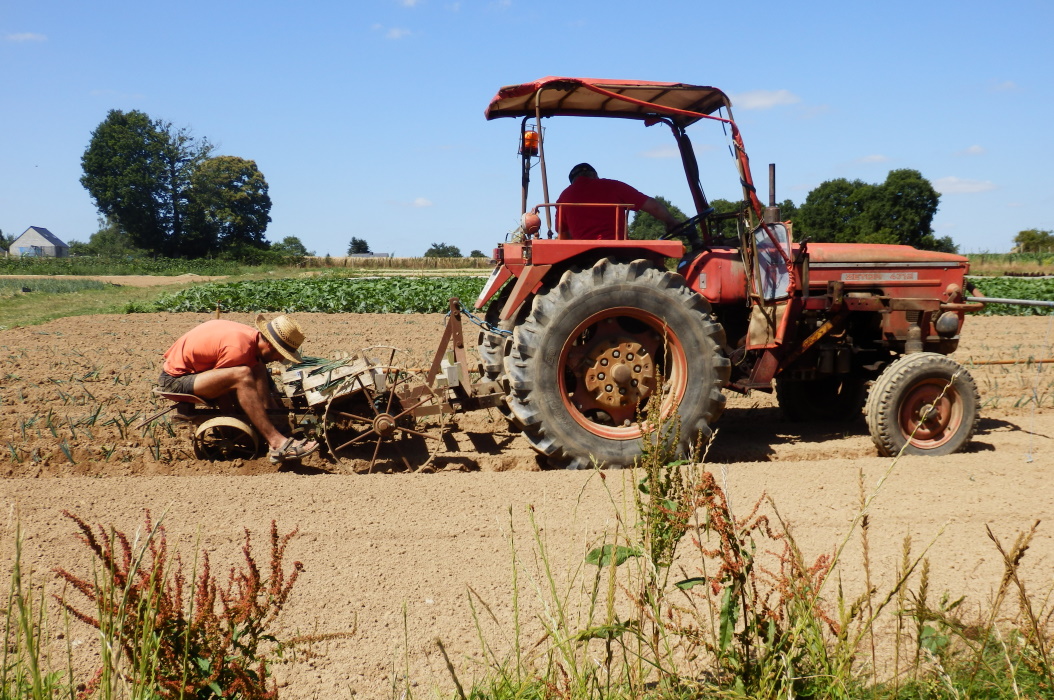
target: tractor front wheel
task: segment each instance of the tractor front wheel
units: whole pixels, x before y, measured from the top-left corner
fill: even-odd
[[[913,353],[900,358],[887,367],[872,386],[866,405],[867,423],[873,440],[882,456],[895,456],[901,454],[940,456],[958,452],[968,444],[976,428],[979,417],[979,396],[976,384],[966,369],[952,359],[936,353]]]
[[[557,284],[535,297],[530,314],[517,328],[505,366],[512,390],[509,406],[531,444],[555,466],[580,469],[595,463],[605,467],[630,467],[643,452],[642,437],[659,438],[673,453],[687,453],[700,437],[706,438],[724,406],[723,387],[729,377],[730,363],[720,352],[725,340],[723,328],[710,318],[708,302],[685,286],[682,278],[643,260],[622,263],[603,258],[590,268],[567,270]],[[659,434],[642,428],[643,415],[650,412],[666,430]]]

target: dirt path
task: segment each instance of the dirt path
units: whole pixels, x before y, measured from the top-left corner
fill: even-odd
[[[609,472],[605,481],[594,474],[543,470],[522,438],[507,429],[500,417],[482,412],[460,417],[457,450],[434,474],[354,474],[355,467],[308,459],[301,470],[277,472],[263,460],[224,466],[194,459],[181,428],[145,437],[124,425],[156,408],[148,397],[164,347],[205,315],[90,316],[0,332],[0,471],[0,498],[25,529],[24,558],[43,577],[56,565],[88,573],[88,561],[62,509],[132,532],[142,521],[143,508],[165,516],[171,541],[187,551],[199,541],[218,563],[236,563],[244,526],[253,531],[261,548],[271,519],[283,532],[300,527],[288,554],[306,567],[283,621],[288,633],[350,632],[352,636],[316,645],[317,654],[279,667],[283,697],[390,697],[391,674],[409,669],[419,698],[434,684],[451,687],[434,639],[442,638],[466,684],[479,670],[479,645],[465,591],[470,585],[498,617],[502,632],[486,622],[487,639],[501,649],[512,629],[510,521],[527,561],[532,562],[527,508],[532,507],[559,578],[565,578],[591,544],[616,527],[615,508],[630,472]],[[871,558],[880,591],[888,588],[907,534],[917,553],[944,528],[931,550],[931,591],[966,595],[981,605],[999,580],[999,558],[984,532],[987,523],[1005,540],[1054,512],[1054,491],[1049,486],[1054,450],[1051,370],[1045,366],[990,366],[973,368],[986,408],[971,451],[951,457],[901,460],[890,473],[871,511]],[[809,559],[831,551],[842,541],[859,502],[859,473],[870,491],[891,465],[876,456],[862,421],[839,427],[786,423],[767,394],[731,400],[710,457],[719,482],[725,484],[737,512],[745,513],[764,492],[771,496]],[[441,330],[442,316],[301,315],[311,353],[324,356],[395,341],[413,353],[427,358]],[[1050,357],[1050,318],[970,318],[959,359]],[[1054,564],[1054,534],[1045,522],[1024,563],[1036,590],[1046,590]],[[858,539],[850,540],[841,580],[849,598],[863,590]],[[520,603],[531,613],[541,608],[527,582]],[[528,646],[539,638],[537,621],[524,625]],[[73,630],[74,640],[90,648],[90,632]],[[11,556],[11,536],[3,538],[3,557]],[[1019,406],[1035,395],[1045,407]],[[538,573],[527,562],[521,576]]]

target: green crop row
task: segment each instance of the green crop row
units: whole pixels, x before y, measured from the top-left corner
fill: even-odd
[[[975,278],[971,280],[984,296],[1010,299],[1054,301],[1054,278],[1037,278],[994,277],[990,278]],[[998,304],[987,304],[981,313],[985,315],[1048,315],[1054,312],[1052,308]]]
[[[127,312],[207,312],[215,310],[217,304],[225,312],[258,312],[381,313],[439,313],[447,311],[449,297],[460,297],[467,307],[476,299],[485,282],[484,278],[471,277],[355,278],[305,277],[300,278],[200,284],[188,289],[163,295],[151,303],[130,305]]]
[[[478,277],[389,277],[351,278],[331,276],[310,277],[200,284],[178,292],[162,294],[155,302],[131,304],[126,310],[130,312],[211,312],[219,305],[223,311],[234,312],[408,313],[441,313],[447,310],[449,297],[459,297],[468,304],[476,299],[486,280]],[[1054,301],[1054,278],[973,278],[978,291],[989,297]],[[986,315],[1045,315],[1054,311],[1050,308],[988,304],[982,313]]]

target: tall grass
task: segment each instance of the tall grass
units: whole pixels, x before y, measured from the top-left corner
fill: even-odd
[[[207,553],[195,554],[187,572],[179,555],[169,556],[164,525],[152,522],[148,512],[144,526],[132,539],[113,527],[92,526],[64,510],[64,515],[74,522],[96,565],[88,577],[57,568],[56,575],[66,586],[64,594],[52,596],[67,615],[67,628],[74,619],[99,630],[98,668],[90,678],[75,678],[69,650],[61,663],[53,663],[46,650],[57,640],[70,635],[50,631],[44,588],[36,588],[21,567],[21,533],[16,531],[14,559],[4,627],[3,665],[0,669],[0,697],[38,700],[67,697],[131,700],[169,698],[231,698],[260,699],[277,697],[277,690],[270,678],[271,666],[283,649],[272,630],[303,567],[296,561],[289,572],[284,565],[285,549],[296,531],[280,536],[273,521],[270,529],[269,575],[264,577],[253,553],[250,533],[246,531],[242,551],[244,563],[240,569],[231,567],[224,583],[213,574]]]
[[[1054,274],[1054,252],[1049,251],[1044,253],[992,253],[982,252],[965,254],[970,262],[970,271],[973,275],[996,276],[1020,274]]]
[[[640,469],[621,473],[634,497],[629,509],[608,484],[611,475],[597,471],[616,513],[616,527],[568,572],[572,582],[561,582],[532,511],[527,515],[541,578],[532,586],[540,604],[544,639],[532,644],[521,633],[521,556],[513,545],[514,623],[511,652],[499,654],[480,621],[487,602],[471,591],[469,599],[488,669],[468,690],[451,668],[459,698],[680,699],[707,697],[736,698],[898,698],[1054,698],[1051,585],[1048,581],[1038,597],[1031,596],[1019,572],[1036,526],[1007,546],[992,531],[988,533],[1005,566],[996,597],[983,613],[967,614],[961,600],[944,593],[937,601],[930,589],[929,544],[917,552],[906,538],[900,565],[881,589],[877,572],[871,571],[869,506],[882,484],[866,494],[861,473],[860,510],[843,541],[811,560],[805,556],[773,501],[765,497],[738,513],[720,480],[700,462],[672,462],[649,441]],[[864,590],[853,593],[842,588],[842,551],[853,536],[861,538]],[[893,659],[878,652],[877,623],[894,619]]]
[[[0,697],[33,700],[52,700],[65,697],[72,699],[75,695],[72,666],[68,656],[61,662],[50,657],[48,650],[52,636],[50,629],[44,590],[34,585],[32,571],[22,569],[22,535],[20,527],[16,526],[14,541],[14,554],[6,603],[3,636],[3,648],[0,652]]]

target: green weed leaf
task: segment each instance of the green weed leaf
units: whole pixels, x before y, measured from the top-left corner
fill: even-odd
[[[585,559],[587,563],[602,567],[607,566],[611,563],[613,556],[615,565],[618,566],[626,562],[629,558],[642,556],[642,551],[638,548],[634,548],[609,544],[594,549],[589,552]]]
[[[695,577],[687,579],[675,583],[676,587],[682,590],[689,590],[699,585],[705,584],[708,580],[704,577]]]
[[[577,641],[588,641],[596,639],[612,640],[620,637],[627,632],[635,632],[639,627],[638,621],[630,620],[630,621],[592,627],[588,628],[577,633],[573,638]]]

